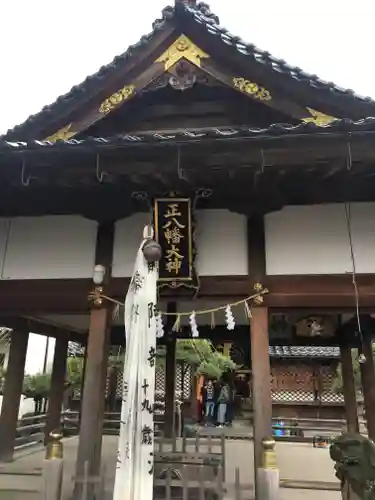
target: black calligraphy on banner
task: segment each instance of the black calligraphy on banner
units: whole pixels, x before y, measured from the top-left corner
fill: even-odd
[[[123,384],[122,398],[122,402],[126,403],[125,402],[127,401],[129,389],[129,386],[127,381],[124,381]]]
[[[131,308],[131,312],[132,318],[134,321],[135,324],[138,320],[139,314],[139,304],[132,304]]]
[[[155,365],[156,354],[156,350],[154,347],[150,347],[148,352],[148,356],[147,360],[149,364],[149,365],[152,369]]]
[[[150,329],[151,325],[151,320],[156,316],[157,312],[155,304],[153,302],[149,302],[148,305],[148,326]]]
[[[143,381],[143,385],[141,387],[143,391],[143,394],[146,398],[147,394],[147,390],[149,387],[149,385],[147,379],[144,379]]]
[[[148,412],[149,414],[153,414],[153,406],[150,401],[147,397],[145,397],[142,402],[142,406],[141,410],[144,411]]]
[[[140,271],[136,271],[131,280],[130,287],[133,292],[136,293],[141,289],[142,289],[144,283],[144,279],[139,272]]]
[[[155,225],[155,236],[162,249],[162,258],[159,264],[159,281],[193,281],[193,251],[192,230],[191,201],[187,198],[167,198],[165,199],[156,199],[154,211]]]
[[[141,432],[142,437],[141,444],[150,445],[153,443],[153,430],[148,425],[144,425]]]

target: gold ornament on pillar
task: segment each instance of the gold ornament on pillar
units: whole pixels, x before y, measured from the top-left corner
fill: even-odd
[[[254,284],[253,289],[257,295],[252,299],[254,304],[256,305],[260,305],[263,304],[264,300],[264,298],[263,294],[268,293],[268,290],[259,282],[258,282]]]
[[[97,286],[99,287],[96,287],[89,293],[88,298],[89,301],[93,306],[98,307],[102,306],[103,302],[102,293],[103,295],[103,287]]]
[[[103,287],[102,285],[104,281],[106,273],[106,269],[102,264],[98,264],[94,266],[93,275],[93,281],[96,286],[94,288],[89,294],[88,297],[89,302],[96,307],[101,307],[103,303],[103,299],[102,297],[103,291]]]
[[[62,459],[63,457],[63,445],[61,441],[63,437],[61,433],[57,431],[52,431],[49,435],[50,440],[47,446],[46,453],[46,457],[44,457],[48,460],[58,459]]]

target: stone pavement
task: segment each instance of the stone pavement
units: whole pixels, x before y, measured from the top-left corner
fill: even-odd
[[[320,449],[312,448],[311,444],[299,443],[277,443],[277,455],[281,478],[296,481],[320,481],[338,485],[338,481],[334,478],[333,465],[329,457],[328,449]],[[44,450],[33,451],[29,450],[11,464],[0,466],[0,500],[41,500],[38,492],[41,479],[36,475],[43,465]],[[251,441],[241,440],[227,440],[226,445],[226,480],[234,483],[234,472],[237,466],[240,470],[241,483],[253,483],[253,446]],[[64,500],[68,500],[72,489],[71,479],[74,474],[74,467],[77,451],[78,438],[74,437],[64,440],[64,455],[65,459],[64,480]],[[113,436],[105,436],[103,440],[103,461],[106,471],[106,488],[109,500],[111,497],[110,492],[113,486],[115,467],[115,457],[118,438]],[[339,491],[329,491],[282,488],[281,500],[316,500],[318,495],[320,500],[341,500],[341,495]],[[248,495],[242,499],[248,500]]]

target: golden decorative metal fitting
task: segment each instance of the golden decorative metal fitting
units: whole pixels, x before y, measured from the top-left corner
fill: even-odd
[[[52,135],[44,139],[44,141],[48,141],[54,143],[60,140],[68,140],[76,134],[77,133],[71,130],[73,124],[71,123],[70,123],[56,132]]]
[[[63,435],[57,431],[54,431],[49,434],[50,440],[51,441],[47,444],[46,455],[46,459],[50,460],[57,459],[62,459],[63,457],[63,445],[61,442]]]
[[[103,292],[103,287],[99,286],[97,287],[96,287],[89,293],[88,298],[89,302],[95,307],[99,307],[103,304],[103,300],[102,296]]]
[[[135,85],[131,84],[124,86],[114,93],[109,97],[102,102],[99,108],[99,112],[102,114],[106,114],[114,109],[134,95],[135,91]]]
[[[276,443],[274,439],[270,437],[262,439],[263,457],[263,468],[270,469],[277,469],[276,453],[275,450]]]
[[[253,286],[253,289],[255,293],[260,294],[258,295],[252,299],[252,301],[255,305],[259,305],[263,304],[264,300],[264,299],[263,295],[267,293],[268,293],[268,289],[263,286],[260,282],[256,282]]]
[[[253,302],[257,305],[261,305],[264,301],[264,300],[263,296],[260,295],[256,297],[253,300]]]
[[[266,89],[256,83],[241,77],[234,77],[232,80],[234,88],[252,97],[253,99],[263,101],[268,101],[272,100],[271,93]]]
[[[173,42],[173,43],[161,56],[157,58],[155,62],[164,63],[164,70],[167,71],[178,62],[183,58],[198,67],[202,66],[201,65],[201,60],[210,56],[197,46],[186,36],[183,34]]]

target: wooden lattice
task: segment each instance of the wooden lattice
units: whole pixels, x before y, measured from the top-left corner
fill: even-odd
[[[322,366],[320,369],[320,388],[319,395],[321,403],[339,403],[339,404],[344,402],[343,395],[334,391],[333,389],[333,385],[335,378],[335,373],[331,366]]]
[[[333,391],[333,384],[335,377],[335,368],[329,365],[314,366],[304,365],[274,365],[271,371],[272,375],[271,380],[271,392],[273,402],[308,403],[314,402],[321,403],[342,403],[344,399],[342,395]]]

